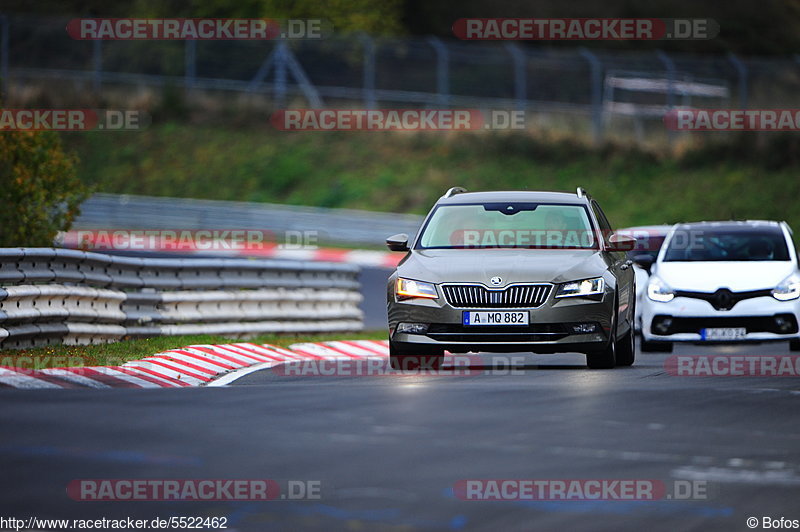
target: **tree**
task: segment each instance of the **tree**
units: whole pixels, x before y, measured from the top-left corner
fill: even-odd
[[[57,133],[50,131],[26,131],[12,132],[0,132],[0,247],[51,247],[58,231],[67,230],[79,212],[79,205],[88,196],[88,191],[76,176],[77,159],[75,155],[65,152]]]

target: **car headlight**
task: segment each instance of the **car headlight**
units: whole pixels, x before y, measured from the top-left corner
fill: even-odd
[[[674,292],[666,283],[657,277],[653,276],[649,281],[647,291],[648,298],[657,302],[668,302],[674,299]]]
[[[604,293],[605,283],[603,278],[597,277],[599,278],[587,279],[564,283],[559,286],[555,296],[557,298],[569,297],[586,296],[600,294]]]
[[[787,301],[799,298],[800,296],[800,277],[796,274],[792,274],[781,282],[772,292],[772,296],[776,299],[782,301]]]
[[[398,299],[415,298],[420,298],[437,299],[438,295],[435,284],[402,278],[397,278],[396,292]]]

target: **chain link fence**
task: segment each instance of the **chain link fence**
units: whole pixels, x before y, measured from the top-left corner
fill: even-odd
[[[229,91],[252,95],[278,109],[290,104],[306,107],[356,106],[366,108],[413,107],[472,107],[484,109],[525,109],[535,126],[541,128],[565,126],[600,139],[614,132],[634,131],[640,140],[656,129],[665,134],[661,118],[672,106],[759,108],[800,107],[800,56],[776,58],[739,57],[734,55],[696,55],[658,52],[606,51],[583,48],[550,47],[547,43],[467,42],[430,37],[376,38],[365,35],[335,35],[321,40],[285,41],[84,41],[70,39],[65,29],[68,19],[3,15],[0,45],[0,69],[4,94],[31,83],[67,83],[102,97],[105,91],[119,87],[179,87],[191,94],[196,91]]]

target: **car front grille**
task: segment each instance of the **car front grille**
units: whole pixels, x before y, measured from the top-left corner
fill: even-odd
[[[568,324],[555,323],[551,324],[544,323],[542,324],[532,324],[528,326],[492,326],[489,331],[482,327],[469,327],[453,324],[431,324],[427,334],[432,339],[442,342],[483,342],[487,343],[498,342],[539,342],[559,340],[569,335]]]
[[[796,334],[798,330],[798,324],[794,314],[778,314],[773,316],[710,317],[675,317],[663,315],[655,315],[651,323],[651,330],[660,335],[668,335],[682,333],[694,333],[699,334],[703,328],[745,328],[747,333],[768,332],[778,334]]]
[[[675,297],[683,297],[704,300],[710,303],[716,310],[725,311],[730,310],[739,302],[748,299],[759,297],[769,297],[772,293],[771,289],[758,290],[739,292],[733,292],[728,289],[723,288],[712,293],[676,290],[674,293]]]
[[[544,304],[548,297],[552,286],[548,284],[517,284],[501,289],[489,289],[482,285],[453,284],[442,286],[446,301],[454,308],[537,308]]]

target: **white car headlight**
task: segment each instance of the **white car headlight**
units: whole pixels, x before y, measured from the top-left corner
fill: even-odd
[[[648,298],[657,302],[668,302],[674,299],[674,292],[666,283],[657,277],[654,276],[650,278],[647,289]]]
[[[603,278],[597,277],[599,278],[587,279],[564,283],[559,286],[555,296],[557,298],[569,297],[586,296],[598,294],[602,294],[604,290],[605,284]]]
[[[772,296],[776,299],[782,301],[787,301],[799,298],[800,296],[800,277],[796,274],[792,274],[781,282],[772,292]]]
[[[419,298],[438,299],[438,294],[435,285],[430,283],[401,278],[397,278],[396,291],[398,299]]]

